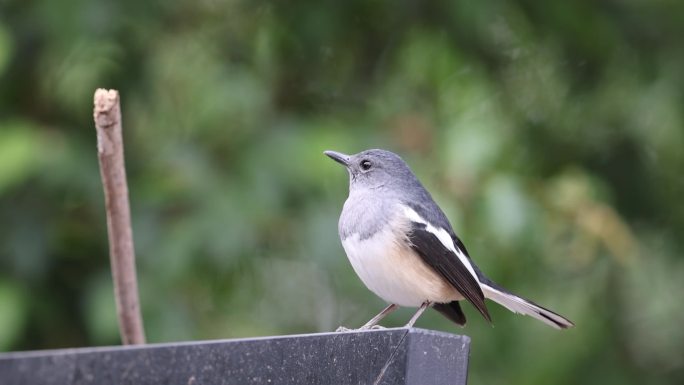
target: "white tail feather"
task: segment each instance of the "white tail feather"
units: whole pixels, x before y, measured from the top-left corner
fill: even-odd
[[[528,315],[539,320],[556,329],[562,329],[574,326],[572,322],[559,315],[512,294],[503,292],[484,283],[482,283],[481,287],[486,298],[490,299],[505,307],[515,313]]]

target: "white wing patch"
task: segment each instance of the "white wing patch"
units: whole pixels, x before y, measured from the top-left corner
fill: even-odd
[[[479,284],[480,282],[468,258],[460,248],[456,247],[448,231],[442,228],[436,228],[425,219],[420,216],[417,212],[408,206],[402,205],[405,215],[412,221],[426,225],[426,230],[436,236],[445,247],[455,253],[461,262]]]

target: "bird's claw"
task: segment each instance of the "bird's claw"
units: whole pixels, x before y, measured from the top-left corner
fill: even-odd
[[[345,327],[344,326],[340,326],[334,331],[337,332],[350,332],[354,331],[373,330],[382,330],[386,329],[386,327],[379,325],[374,325],[369,327],[363,326],[358,329],[354,329]]]

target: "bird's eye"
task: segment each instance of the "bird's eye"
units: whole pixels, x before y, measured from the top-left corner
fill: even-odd
[[[360,166],[362,169],[362,170],[366,171],[370,169],[372,165],[370,161],[368,160],[362,160],[360,164]]]

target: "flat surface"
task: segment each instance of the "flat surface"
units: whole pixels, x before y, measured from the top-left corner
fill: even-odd
[[[466,384],[470,338],[463,336],[421,329],[394,328],[390,329],[241,339],[155,344],[131,347],[127,346],[69,349],[8,353],[0,354],[0,383],[6,384],[270,384]]]

